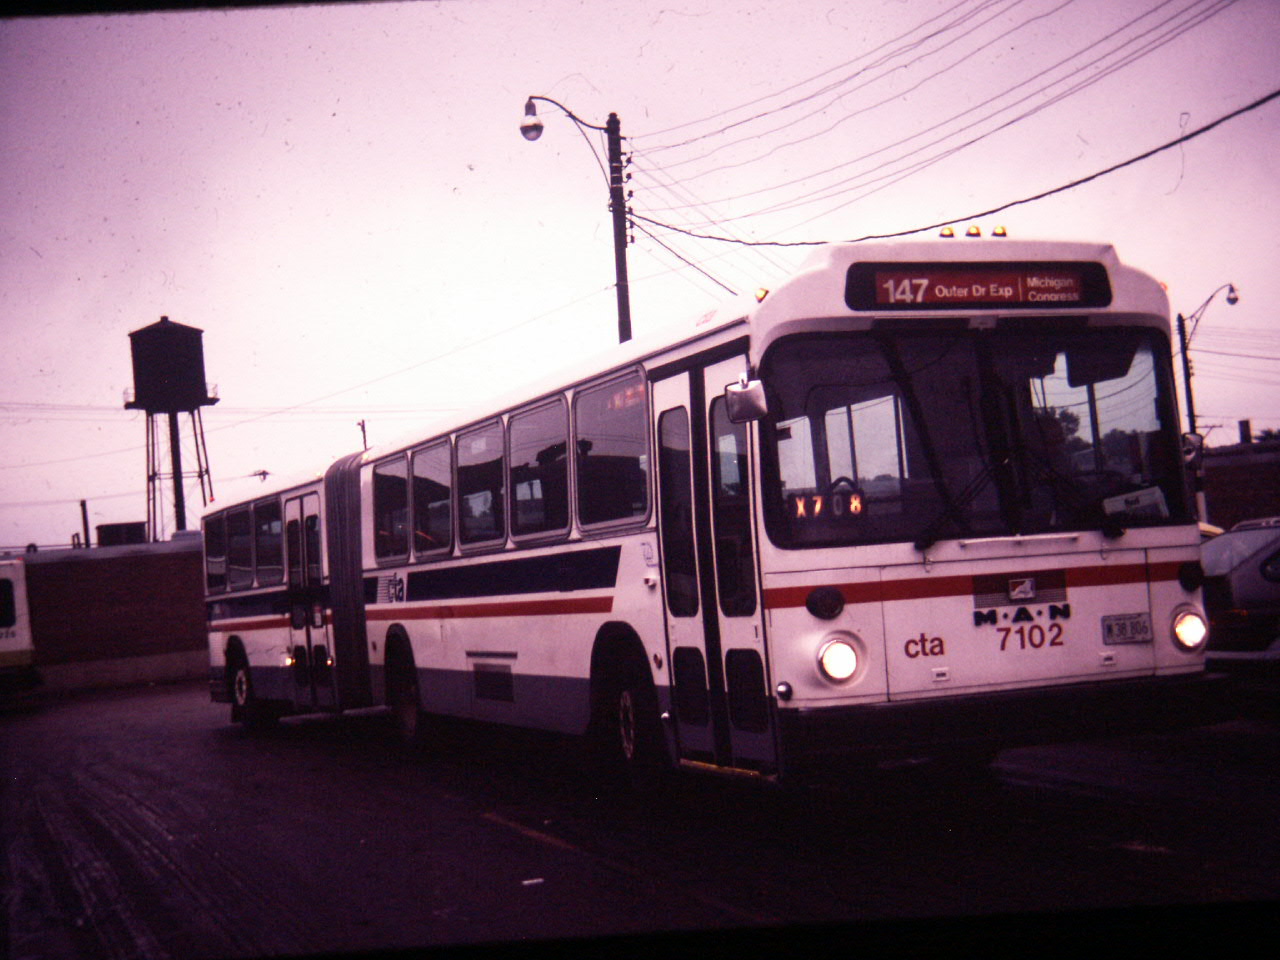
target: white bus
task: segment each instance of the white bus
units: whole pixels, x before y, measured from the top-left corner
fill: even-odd
[[[34,664],[34,651],[26,589],[25,563],[21,557],[0,557],[0,698],[24,691],[40,684],[39,675]]]
[[[604,360],[455,418],[424,425],[412,440],[339,459],[319,479],[214,511],[205,516],[212,693],[244,721],[292,712],[389,705],[408,736],[423,712],[586,735],[636,771],[688,764],[773,778],[830,772],[851,764],[924,756],[986,756],[1008,746],[1202,722],[1215,716],[1217,685],[1205,673],[1199,534],[1184,467],[1172,373],[1168,302],[1159,282],[1120,263],[1111,246],[990,239],[825,246],[778,288],[709,313],[661,340],[621,344]]]

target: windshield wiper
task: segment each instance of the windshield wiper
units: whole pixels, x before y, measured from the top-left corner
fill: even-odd
[[[1050,459],[1034,450],[1025,443],[1020,442],[1018,446],[1024,457],[1039,469],[1040,476],[1049,480],[1048,487],[1056,505],[1061,497],[1083,522],[1091,524],[1096,522],[1100,531],[1109,539],[1117,539],[1127,533],[1127,528],[1119,516],[1106,513],[1099,499],[1091,499],[1077,488],[1076,478],[1063,474]]]
[[[987,486],[995,476],[999,468],[1008,466],[1010,459],[1006,456],[1002,459],[988,463],[966,486],[954,500],[949,499],[943,509],[921,532],[913,542],[913,548],[922,553],[937,543],[942,525],[949,520],[954,520],[963,530],[967,530],[967,520],[963,512]]]
[[[915,388],[911,373],[906,369],[895,343],[891,338],[882,335],[875,338],[893,378],[899,389],[910,420],[914,423],[918,439],[937,494],[944,504],[944,511],[917,540],[917,545],[928,535],[931,528],[942,523],[950,516],[956,516],[958,521],[964,523],[960,513],[962,505],[957,503],[945,482],[940,459],[929,428],[929,424]],[[922,552],[936,541],[936,537],[923,547],[917,546]]]

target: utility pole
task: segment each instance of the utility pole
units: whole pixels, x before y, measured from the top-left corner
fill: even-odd
[[[1177,316],[1177,327],[1181,351],[1184,390],[1186,404],[1188,433],[1196,434],[1196,420],[1191,382],[1190,366],[1188,352],[1188,341],[1185,318],[1180,312]]]
[[[606,122],[606,135],[608,146],[610,185],[610,206],[613,222],[619,343],[630,341],[632,335],[629,296],[629,283],[627,269],[626,204],[623,187],[623,169],[621,145],[620,121],[616,113],[610,112]]]

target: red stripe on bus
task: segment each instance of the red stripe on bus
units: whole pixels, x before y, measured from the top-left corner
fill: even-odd
[[[245,631],[278,628],[288,626],[291,620],[286,616],[279,616],[252,620],[234,619],[215,621],[211,621],[210,628],[225,631]]]
[[[613,596],[464,604],[449,604],[436,606],[408,608],[403,607],[370,609],[367,613],[367,619],[371,621],[536,616],[554,616],[579,613],[610,613],[613,608]]]
[[[840,591],[846,603],[887,602],[965,596],[974,596],[974,575],[946,576],[830,585]],[[1145,582],[1149,579],[1154,582],[1177,579],[1181,562],[1164,562],[1155,564],[1134,564],[1071,568],[1065,568],[1067,587],[1081,588]],[[770,609],[801,607],[817,584],[768,589],[764,591],[764,605]],[[1058,571],[1053,569],[1009,572],[1008,577],[1032,577]]]

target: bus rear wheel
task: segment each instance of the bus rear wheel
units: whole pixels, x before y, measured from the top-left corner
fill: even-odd
[[[411,657],[400,654],[387,667],[387,703],[390,708],[397,739],[408,746],[420,743],[424,730],[417,673]]]
[[[237,655],[230,664],[230,684],[232,700],[231,719],[252,729],[268,724],[277,718],[275,714],[267,709],[256,697],[254,693],[251,674],[247,661],[243,655]]]

